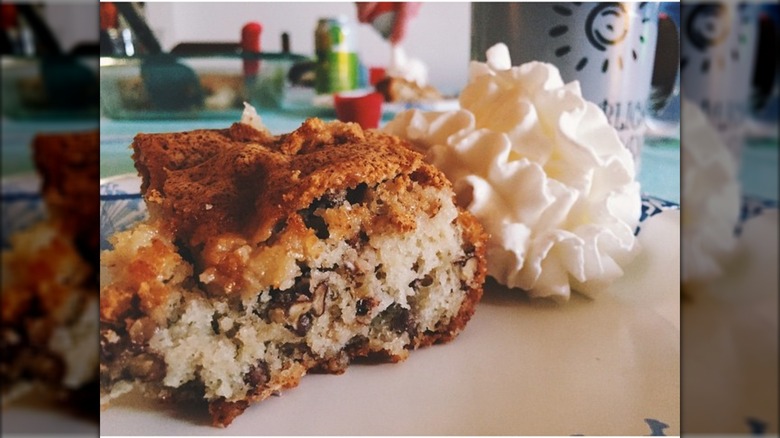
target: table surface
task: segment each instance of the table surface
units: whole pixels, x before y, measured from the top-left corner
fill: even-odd
[[[51,132],[100,128],[101,158],[101,178],[135,172],[129,147],[134,135],[140,132],[170,132],[200,129],[225,128],[241,116],[237,111],[235,117],[230,119],[149,121],[145,120],[131,120],[123,121],[104,118],[99,121],[82,121],[28,122],[3,119],[2,142],[2,175],[8,175],[32,171],[29,145],[35,132]],[[642,152],[641,167],[638,177],[644,194],[679,203],[680,199],[680,151],[678,138],[648,138]],[[746,145],[742,165],[741,177],[744,194],[777,201],[777,182],[778,148],[770,142],[753,142]],[[276,135],[294,130],[303,122],[305,115],[297,113],[264,111],[261,115],[264,124]],[[319,115],[324,119],[328,119],[327,115]]]

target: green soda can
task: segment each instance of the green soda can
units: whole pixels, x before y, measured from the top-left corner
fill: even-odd
[[[354,37],[349,27],[349,23],[346,17],[324,18],[319,20],[315,30],[316,72],[315,89],[318,94],[328,94],[343,91],[358,89],[359,75],[358,57],[356,51]]]

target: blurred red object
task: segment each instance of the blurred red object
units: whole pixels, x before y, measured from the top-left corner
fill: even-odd
[[[260,37],[262,30],[261,24],[257,22],[249,22],[242,27],[241,34],[241,48],[244,53],[260,53],[261,50]],[[244,59],[244,75],[249,78],[254,77],[258,74],[260,63],[256,60],[248,60]]]
[[[2,12],[0,16],[2,20],[2,29],[6,30],[7,29],[14,28],[18,26],[16,9],[13,4],[4,3],[0,5]]]
[[[118,27],[118,13],[116,8],[114,4],[109,2],[102,2],[99,7],[100,25],[101,30],[113,29]]]
[[[384,38],[388,40],[393,44],[397,44],[401,42],[405,36],[409,21],[412,17],[416,16],[421,5],[421,2],[356,2],[358,21],[362,23],[370,23],[380,34]]]
[[[384,67],[370,67],[369,72],[369,82],[371,86],[374,86],[383,79],[384,79],[386,75],[386,71]]]
[[[334,95],[334,104],[337,116],[340,121],[347,122],[356,122],[364,129],[372,129],[378,127],[382,112],[383,96],[379,93],[371,93],[358,95],[348,94],[338,94]]]

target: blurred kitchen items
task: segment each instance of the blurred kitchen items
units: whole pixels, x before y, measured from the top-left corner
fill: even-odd
[[[531,61],[541,61],[554,64],[560,71],[564,81],[579,80],[584,97],[601,107],[625,144],[633,153],[637,168],[646,129],[645,121],[651,105],[651,84],[659,29],[658,24],[659,4],[651,2],[631,3],[504,3],[473,2],[472,7],[471,44],[471,58],[482,61],[487,50],[496,43],[503,42],[508,46],[513,64],[518,65]],[[653,106],[660,107],[663,103],[657,99]],[[674,86],[667,86],[666,90],[672,90]]]
[[[652,90],[651,103],[647,120],[648,130],[645,137],[668,138],[680,138],[680,85],[679,62],[680,4],[676,2],[661,2],[660,7],[659,18],[658,51],[666,55],[656,57],[651,88]],[[661,29],[667,26],[671,29]]]
[[[753,79],[753,92],[751,96],[751,110],[747,134],[748,138],[774,140],[776,146],[779,133],[780,107],[780,60],[777,56],[780,42],[780,4],[773,2],[761,2],[758,16],[759,38],[757,49],[757,63]]]
[[[47,21],[43,17],[41,5],[29,4],[3,4],[3,14],[7,12],[12,15],[3,18],[3,27],[11,41],[16,35],[22,39],[10,42],[11,53],[5,53],[2,62],[2,112],[4,116],[20,119],[45,118],[71,118],[93,117],[97,115],[98,84],[97,63],[89,57],[74,56],[64,53],[60,42]],[[27,37],[17,26],[26,28],[30,32]],[[18,44],[24,46],[22,51],[16,50]]]
[[[386,69],[383,67],[369,67],[369,84],[373,87],[379,82],[383,80],[386,76]]]
[[[25,26],[23,26],[18,17],[16,5],[8,3],[2,3],[0,6],[2,8],[1,23],[2,28],[0,52],[4,55],[32,55],[34,50],[31,30]]]
[[[49,26],[44,19],[38,6],[27,3],[15,4],[16,10],[26,23],[27,27],[31,31],[33,40],[33,52],[25,54],[40,56],[60,56],[64,53],[59,42]]]
[[[388,39],[392,35],[394,21],[397,13],[394,2],[378,2],[370,15],[366,18],[371,24],[374,29],[377,30],[384,39]]]
[[[768,75],[769,85],[756,86],[752,80],[758,66],[775,65],[777,53],[757,53],[759,35],[758,3],[711,2],[687,3],[682,4],[681,15],[684,24],[681,39],[681,76],[683,97],[697,104],[704,112],[739,163],[745,140],[746,121],[750,111],[751,92],[768,93],[775,75]],[[756,55],[766,56],[770,59],[761,59]],[[753,98],[757,101],[755,93]]]
[[[104,116],[115,119],[152,119],[233,118],[240,117],[244,102],[249,102],[259,108],[278,108],[285,101],[290,83],[288,76],[293,63],[308,59],[302,55],[267,52],[252,54],[235,50],[239,43],[214,45],[188,44],[175,57],[175,61],[193,71],[205,95],[199,106],[159,107],[150,94],[142,77],[144,56],[126,57],[101,57],[100,62],[100,107]],[[248,85],[244,75],[244,65],[246,61],[262,62],[262,66],[253,82]],[[228,48],[228,51],[215,51],[210,48]]]
[[[40,57],[2,57],[2,115],[14,119],[68,119],[95,118],[98,114],[98,99],[99,85],[97,60],[91,56],[78,57],[70,55]]]
[[[127,21],[129,25],[148,52],[144,57],[141,66],[141,76],[144,86],[148,93],[149,99],[155,109],[160,110],[176,110],[201,107],[206,96],[197,75],[191,68],[178,62],[177,58],[169,54],[164,54],[159,42],[133,3],[118,2],[115,6],[119,12]]]
[[[323,18],[319,20],[315,30],[315,48],[317,63],[315,89],[318,94],[325,94],[353,90],[359,87],[359,65],[355,37],[352,31],[350,22],[344,15],[334,18]]]
[[[131,30],[125,26],[120,19],[116,6],[111,2],[101,2],[99,6],[100,16],[100,23],[99,46],[101,56],[133,56],[135,53]]]
[[[261,53],[261,39],[262,27],[260,23],[256,22],[249,22],[244,25],[241,30],[241,48],[243,53]],[[258,60],[244,59],[244,76],[247,81],[251,82],[255,80],[260,68],[260,63]]]
[[[344,122],[356,122],[364,129],[370,129],[377,128],[382,114],[382,105],[384,101],[383,96],[379,93],[374,92],[370,93],[356,92],[356,94],[348,93],[338,93],[334,95],[334,105],[338,119]]]

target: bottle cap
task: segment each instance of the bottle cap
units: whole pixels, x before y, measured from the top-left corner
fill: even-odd
[[[105,30],[109,29],[116,28],[118,24],[118,15],[117,10],[114,4],[109,2],[101,2],[99,7],[100,23],[100,29]]]
[[[249,22],[242,27],[241,34],[241,45],[243,53],[259,53],[261,50],[260,37],[262,30],[261,24],[257,22]],[[259,61],[255,60],[244,59],[243,63],[244,77],[253,77],[258,74],[260,65]]]
[[[8,29],[13,28],[18,26],[15,4],[3,3],[0,5],[2,8],[2,29]]]

